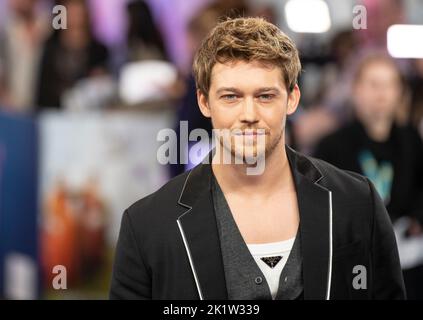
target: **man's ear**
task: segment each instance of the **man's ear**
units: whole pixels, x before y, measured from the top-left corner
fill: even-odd
[[[209,106],[208,99],[198,88],[197,90],[197,101],[201,112],[205,117],[210,118],[211,116],[210,108]]]
[[[296,84],[293,89],[289,94],[288,96],[287,115],[289,115],[293,114],[296,110],[298,106],[300,100],[301,94],[300,90],[298,85]]]

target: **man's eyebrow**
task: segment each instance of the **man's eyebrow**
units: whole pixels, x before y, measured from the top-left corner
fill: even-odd
[[[231,92],[238,92],[236,93],[240,92],[240,90],[236,88],[232,87],[223,87],[219,88],[216,92],[218,94],[226,91]]]
[[[234,92],[238,93],[242,92],[238,89],[234,87],[221,87],[215,92],[218,94],[224,92]],[[281,91],[276,87],[263,87],[256,90],[255,89],[255,93],[259,93],[271,91],[275,91],[278,93]]]
[[[264,88],[260,88],[256,90],[256,94],[257,93],[272,91],[276,91],[278,93],[281,91],[276,87],[262,87]]]

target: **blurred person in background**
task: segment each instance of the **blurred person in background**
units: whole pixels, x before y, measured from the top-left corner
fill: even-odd
[[[412,124],[417,128],[419,132],[421,137],[423,138],[423,59],[416,59],[412,61],[412,73],[409,80],[411,91],[411,102],[410,119]]]
[[[406,23],[406,9],[404,0],[361,0],[357,3],[364,5],[366,7],[367,17],[367,27],[363,29],[359,29],[356,31],[360,45],[360,46],[365,47],[385,49],[387,41],[387,29],[392,25]]]
[[[349,97],[353,75],[353,61],[357,58],[356,53],[358,48],[357,41],[357,34],[351,30],[343,30],[335,35],[330,44],[330,62],[324,72],[324,77],[322,83],[322,88],[319,90],[322,95],[319,100],[333,112],[340,121],[345,121],[350,115],[351,108],[345,108],[345,104],[349,102]]]
[[[172,63],[166,45],[165,41],[160,30],[155,21],[149,5],[144,0],[134,0],[127,3],[127,14],[128,24],[126,38],[126,52],[125,63],[159,60]],[[176,80],[168,86],[161,88],[164,93],[163,97],[173,102],[179,102],[181,97],[185,94],[185,85],[183,77],[178,70],[178,76]]]
[[[127,61],[129,62],[147,60],[169,60],[169,58],[165,43],[163,39],[162,35],[155,22],[150,8],[146,2],[141,0],[135,0],[137,1],[132,1],[127,4],[127,17],[128,21],[127,40]]]
[[[80,80],[86,78],[100,76],[108,74],[108,64],[109,54],[107,48],[93,37],[90,15],[88,6],[86,0],[64,0],[57,3],[63,5],[67,8],[67,29],[61,29],[55,30],[45,45],[44,51],[40,68],[40,76],[38,92],[37,104],[40,109],[48,107],[59,108],[62,106],[62,96],[66,91],[70,89]]]
[[[40,0],[8,0],[8,4],[9,14],[4,22],[3,29],[0,33],[0,104],[9,109],[20,112],[31,111],[34,106],[36,95],[38,71],[42,50],[43,44],[49,32],[49,17],[43,7],[47,2]]]
[[[305,69],[303,81],[303,87],[313,87],[317,88],[309,98],[302,99],[305,108],[298,113],[294,118],[293,127],[293,134],[295,147],[305,153],[310,154],[318,141],[323,137],[334,131],[350,117],[349,97],[353,70],[352,63],[356,58],[357,42],[355,33],[351,30],[342,30],[334,35],[328,47],[328,53],[322,56],[307,58],[303,58],[305,65]],[[310,76],[307,67],[310,66],[314,67],[320,65],[315,77],[311,76],[313,82],[307,81],[307,76]]]
[[[400,126],[396,123],[396,119],[399,106],[403,103],[405,88],[404,80],[395,62],[388,56],[381,54],[375,54],[367,57],[359,64],[353,84],[352,95],[354,115],[353,121],[320,141],[315,152],[316,157],[325,160],[338,167],[365,175],[372,181],[385,204],[393,222],[404,216],[410,217],[411,221],[407,234],[417,235],[422,233],[423,217],[423,144],[416,130],[410,125]],[[404,271],[404,276],[409,298],[423,298],[423,268],[418,266],[418,270]]]
[[[309,59],[305,53],[302,57],[305,71],[304,78],[307,78],[308,63],[321,64],[319,80],[309,86],[318,88],[317,95],[308,99],[306,93],[302,100],[305,105],[305,110],[296,116],[293,128],[296,147],[300,150],[309,154],[313,153],[317,142],[324,136],[332,132],[351,119],[350,90],[354,75],[355,61],[360,60],[359,55],[366,50],[373,50],[386,49],[386,36],[387,30],[392,24],[405,23],[405,8],[403,0],[361,0],[356,3],[365,6],[367,14],[367,26],[363,29],[349,29],[339,31],[333,38],[329,46],[328,56],[311,54],[313,59]],[[404,119],[406,112],[403,108],[398,108],[398,117]],[[308,85],[303,85],[304,92]]]

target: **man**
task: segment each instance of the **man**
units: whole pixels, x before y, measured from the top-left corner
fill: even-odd
[[[134,204],[124,213],[117,247],[110,294],[114,299],[404,299],[404,288],[393,231],[386,210],[371,183],[359,175],[342,171],[322,161],[306,157],[285,146],[284,130],[286,117],[296,110],[300,97],[297,77],[301,68],[297,50],[291,40],[275,26],[259,18],[235,18],[219,23],[208,35],[198,50],[193,65],[197,88],[198,104],[203,115],[210,118],[214,129],[229,130],[232,134],[229,144],[218,136],[218,150],[211,154],[211,164],[202,164],[170,181],[158,191]],[[250,160],[255,157],[259,161],[265,160],[264,170],[259,174],[248,174],[252,166]],[[228,150],[233,160],[228,164],[222,163],[222,153]],[[264,136],[265,144],[259,143]]]
[[[354,120],[350,123],[323,139],[318,145],[315,153],[316,157],[323,159],[340,168],[353,171],[363,175],[370,179],[383,200],[393,222],[402,217],[408,217],[410,224],[406,235],[415,235],[422,234],[423,216],[423,182],[421,178],[423,174],[423,145],[417,131],[410,126],[400,126],[395,123],[395,119],[404,98],[404,87],[401,73],[391,58],[381,53],[373,53],[364,58],[358,66],[353,83],[353,91]],[[423,266],[417,267],[404,271],[404,278],[407,290],[407,298],[423,299]]]

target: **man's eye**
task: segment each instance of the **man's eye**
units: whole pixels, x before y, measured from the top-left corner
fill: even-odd
[[[263,94],[259,96],[260,100],[267,101],[273,99],[274,95],[272,94]]]
[[[231,101],[236,99],[238,97],[235,95],[232,94],[228,95],[224,95],[221,97],[225,100]]]

